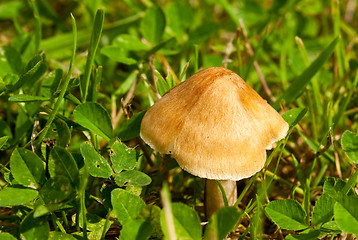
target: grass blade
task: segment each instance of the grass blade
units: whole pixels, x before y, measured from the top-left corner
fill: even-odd
[[[36,2],[35,0],[31,0],[31,5],[33,9],[33,11],[35,22],[35,28],[34,43],[35,45],[34,48],[36,54],[39,50],[40,43],[42,34],[41,27],[41,23],[39,15],[39,12],[37,7]]]
[[[325,48],[310,66],[299,76],[295,79],[294,80],[288,89],[284,92],[282,97],[277,100],[273,105],[273,106],[277,111],[280,107],[280,103],[283,101],[288,105],[297,99],[302,93],[306,86],[314,75],[320,70],[324,63],[328,60],[340,38],[336,37],[329,45],[329,46]]]
[[[35,145],[39,146],[46,135],[53,121],[54,120],[59,109],[62,101],[66,92],[66,90],[70,81],[73,68],[75,59],[77,43],[77,27],[75,19],[73,15],[71,14],[73,30],[73,50],[69,68],[68,72],[60,89],[60,93],[54,106],[54,108],[50,115],[44,128],[37,140],[37,144]]]
[[[81,98],[82,102],[85,102],[88,94],[88,89],[90,78],[92,66],[93,65],[96,52],[102,32],[103,28],[104,18],[104,10],[102,9],[98,9],[95,18],[90,44],[88,52],[87,62],[86,63],[84,75],[81,79],[80,84],[81,94]]]

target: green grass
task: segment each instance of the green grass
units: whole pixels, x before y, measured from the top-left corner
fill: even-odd
[[[353,1],[247,1],[212,0],[190,1],[59,1],[19,1],[0,2],[0,238],[53,239],[176,239],[219,239],[228,235],[241,239],[339,239],[345,235],[358,237],[358,206],[356,165],[358,161],[358,96],[357,15],[350,5]],[[234,206],[222,208],[209,219],[205,219],[204,206],[204,181],[181,170],[173,158],[156,153],[139,138],[140,122],[146,110],[168,90],[201,69],[215,66],[224,66],[237,73],[278,111],[290,125],[289,134],[268,153],[264,169],[252,177],[238,182],[239,196]]]

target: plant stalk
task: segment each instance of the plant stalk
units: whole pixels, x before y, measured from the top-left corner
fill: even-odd
[[[237,190],[236,181],[226,180],[216,180],[206,179],[205,182],[205,210],[207,219],[208,219],[219,209],[226,206],[225,202],[226,202],[227,199],[227,205],[232,207],[235,203],[237,199]],[[219,182],[220,183],[224,192],[222,192],[218,183]]]

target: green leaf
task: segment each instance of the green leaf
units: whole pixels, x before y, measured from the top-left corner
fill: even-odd
[[[145,111],[144,111],[134,115],[134,116],[124,123],[121,126],[118,131],[118,133],[116,136],[122,141],[126,141],[134,138],[139,136],[140,132],[140,127],[143,116],[144,118]]]
[[[4,92],[5,90],[6,92],[6,85],[2,78],[0,76],[0,94]]]
[[[24,86],[31,87],[35,82],[37,80],[45,73],[46,69],[46,65],[43,58],[44,56],[40,55],[36,55],[33,59],[30,60],[25,69],[25,73],[22,74],[18,80],[14,85],[9,85],[7,86],[8,90],[8,92],[13,92],[17,90],[21,87]]]
[[[182,203],[172,203],[171,205],[176,235],[178,239],[196,239],[201,240],[201,235],[202,229],[200,223],[200,219],[198,215],[195,210]],[[161,215],[161,223],[163,231],[167,230],[165,215],[164,210],[162,210]],[[167,236],[170,234],[166,233],[165,235]]]
[[[155,72],[155,73],[158,78],[157,85],[158,91],[161,96],[163,96],[170,88],[169,84],[168,83],[161,75],[156,69]]]
[[[43,101],[47,101],[51,99],[50,97],[35,96],[23,94],[19,94],[21,95],[15,95],[8,98],[8,101],[17,102],[28,102]]]
[[[176,41],[174,37],[163,41],[162,41],[153,47],[148,51],[145,54],[142,58],[142,59],[146,59],[152,55],[153,55],[160,50],[163,50],[161,51],[165,52],[165,49],[163,48],[168,47],[168,48],[171,47],[176,46]],[[169,55],[170,51],[170,50],[167,50]],[[174,53],[178,53],[174,50],[173,51]]]
[[[115,177],[115,181],[117,185],[121,187],[126,185],[137,186],[145,186],[150,184],[151,183],[151,179],[149,176],[142,172],[135,170],[127,170],[129,171],[125,171],[118,173]]]
[[[0,149],[1,151],[7,142],[9,138],[9,136],[2,136],[4,137],[0,137]]]
[[[161,213],[161,208],[156,205],[146,205],[142,210],[140,214],[140,217],[145,219],[148,221],[150,221],[152,228],[152,232],[151,234],[152,238],[159,239],[163,239],[163,233],[161,227],[160,219]]]
[[[73,191],[72,188],[70,180],[65,176],[59,175],[58,175],[48,179],[42,187],[40,191],[40,194],[46,204],[57,203],[59,203],[67,199]]]
[[[270,202],[266,207],[265,210],[267,214],[273,222],[283,229],[292,230],[301,230],[307,228],[308,226],[305,221],[306,214],[302,207],[297,201],[289,199],[283,200],[278,200]]]
[[[9,233],[5,232],[0,232],[0,239],[3,240],[16,240],[16,238]]]
[[[322,223],[321,229],[325,229],[323,230],[328,231],[326,230],[330,231],[333,235],[333,233],[337,233],[337,234],[341,232],[341,231],[338,226],[336,222],[337,221],[331,221],[327,222],[323,224]]]
[[[92,131],[96,134],[103,137],[108,141],[113,137],[113,130],[110,117],[108,113],[102,106],[97,103],[88,102],[77,106],[73,113],[74,117],[79,124],[88,129]]]
[[[104,21],[104,10],[102,9],[98,9],[96,13],[93,25],[92,32],[89,49],[88,50],[88,54],[85,69],[84,75],[81,79],[80,83],[81,97],[82,102],[85,102],[87,98],[89,82],[90,82],[90,77],[96,53],[102,33]]]
[[[137,79],[138,71],[136,70],[132,72],[131,72],[128,76],[120,86],[115,92],[114,95],[118,97],[119,96],[121,96],[125,94],[129,91],[133,84],[136,80]]]
[[[49,239],[53,239],[66,240],[76,240],[76,238],[69,234],[63,233],[64,232],[51,231],[49,234]]]
[[[289,235],[284,239],[289,240],[317,240],[322,234],[320,230],[316,229],[307,229],[307,230],[300,232],[299,235]]]
[[[1,78],[6,76],[8,74],[13,72],[9,63],[6,58],[6,49],[5,47],[1,47],[0,50],[0,58],[4,60],[0,61],[0,76]]]
[[[25,3],[18,1],[10,1],[6,2],[2,2],[0,5],[0,19],[3,19],[12,20],[16,17],[18,17],[18,14],[22,7],[23,8],[25,5]]]
[[[208,224],[205,231],[204,239],[224,239],[228,233],[232,231],[237,223],[241,215],[237,207],[224,207],[215,212],[209,220]]]
[[[13,136],[10,128],[7,123],[7,122],[0,118],[0,137],[7,136],[10,138],[14,137]]]
[[[33,189],[26,188],[22,188],[6,187],[6,188],[0,191],[0,206],[3,207],[8,207],[26,204],[34,200],[38,195],[38,191]]]
[[[123,240],[144,240],[148,239],[151,235],[152,228],[151,224],[147,221],[143,219],[131,219],[124,224],[121,231],[120,232],[120,239]]]
[[[10,165],[12,173],[16,181],[20,184],[27,187],[35,188],[39,188],[42,181],[44,177],[44,165],[41,159],[37,155],[30,151],[26,149],[22,148],[18,148],[14,150],[10,159]]]
[[[342,179],[337,179],[330,177],[326,179],[323,186],[323,193],[324,193],[328,194],[331,198],[335,199],[340,196],[343,195],[342,192],[343,189],[346,184]]]
[[[46,217],[44,217],[34,218],[33,213],[29,213],[24,219],[21,223],[20,226],[20,238],[22,239],[26,239],[47,240],[49,237],[50,228],[47,220]]]
[[[219,27],[216,23],[210,22],[204,22],[203,24],[198,27],[193,31],[190,33],[190,37],[189,40],[190,44],[198,44],[207,40],[218,31]]]
[[[49,172],[51,177],[59,176],[62,175],[67,177],[70,181],[73,187],[78,185],[79,176],[79,172],[77,164],[75,160],[71,154],[64,148],[57,146],[56,146],[51,150],[50,155],[50,157],[48,161],[48,166]]]
[[[101,53],[111,59],[117,62],[123,63],[128,65],[135,64],[137,61],[134,59],[129,57],[128,58],[126,53],[121,47],[117,46],[106,46],[101,49]]]
[[[71,78],[72,71],[73,69],[76,52],[77,34],[77,26],[74,18],[72,14],[71,15],[72,20],[73,38],[73,49],[68,71],[66,75],[60,88],[60,92],[58,97],[53,107],[53,109],[50,113],[45,126],[44,128],[38,137],[36,141],[36,146],[39,147],[51,126],[53,122],[57,115],[61,105]],[[37,6],[35,5],[37,4],[33,3],[34,7]]]
[[[286,112],[282,115],[283,119],[288,123],[290,128],[294,127],[304,116],[307,112],[307,108],[294,108],[296,109],[292,109]]]
[[[169,2],[166,7],[165,12],[168,22],[168,26],[171,30],[171,34],[175,35],[178,39],[183,39],[187,31],[186,29],[190,27],[192,24],[194,19],[193,16],[193,11],[188,4],[185,3],[180,1],[176,1],[174,2]]]
[[[332,198],[326,193],[323,193],[317,200],[313,209],[312,215],[312,219],[311,224],[313,225],[317,225],[321,223],[329,221],[333,216],[333,208],[336,201]]]
[[[111,150],[112,150],[110,156],[113,168],[116,173],[118,173],[122,171],[123,170],[131,170],[135,168],[137,159],[137,151],[134,149],[128,148],[126,145],[119,141],[117,141],[112,145]]]
[[[166,21],[165,16],[162,10],[157,6],[151,6],[146,12],[140,24],[140,31],[147,40],[154,45],[159,43],[161,39],[164,32]]]
[[[92,145],[86,142],[85,142],[81,144],[80,149],[82,155],[85,163],[88,168],[89,174],[93,176],[94,177],[109,178],[112,174],[113,173],[111,168],[109,164],[106,159],[101,156],[93,147]]]
[[[358,236],[358,227],[357,229],[358,223],[358,197],[356,196],[345,196],[341,201],[337,202],[334,206],[334,214],[335,220],[338,226],[343,232],[348,233],[352,233],[356,235],[357,238]]]
[[[27,112],[25,112],[25,109],[21,108],[18,109],[18,114],[16,119],[15,134],[15,142],[18,142],[29,133],[32,129],[34,123]]]
[[[19,75],[22,69],[22,61],[21,56],[18,52],[17,50],[12,47],[8,46],[4,46],[0,48],[0,58],[2,59],[6,59],[6,61],[0,61],[0,65],[1,67],[0,72],[0,76],[4,76],[8,73],[13,73]]]
[[[138,196],[137,196],[122,189],[116,188],[118,189],[114,189],[111,193],[111,202],[115,213],[119,222],[123,225],[130,220],[136,219],[137,215],[138,216],[142,209],[145,205],[144,201]]]
[[[284,100],[286,105],[288,105],[297,99],[303,92],[306,86],[314,75],[321,69],[323,65],[328,59],[334,50],[336,45],[339,40],[339,37],[337,37],[325,48],[315,60],[315,61],[311,63],[309,67],[300,75],[296,78],[294,80],[289,87],[284,93],[282,97],[277,100],[273,105],[273,106],[276,110],[279,108],[280,104],[281,101]]]
[[[55,136],[54,138],[56,139],[55,146],[66,147],[67,147],[70,142],[71,138],[71,132],[66,122],[62,120],[56,118],[52,124],[52,130],[55,134]]]
[[[92,235],[92,239],[99,239],[101,236],[102,231],[103,233],[103,229],[105,226],[108,231],[109,226],[106,226],[106,219],[105,219],[101,217],[96,214],[87,213],[86,215],[87,225],[87,230],[88,230],[95,234]],[[80,218],[79,225],[82,229],[83,227],[83,218],[80,214]],[[99,234],[99,236],[97,237],[93,236],[96,235]]]
[[[143,51],[148,50],[151,48],[149,46],[145,44],[136,37],[137,36],[126,34],[121,34],[114,39],[113,44],[125,50],[130,51]]]
[[[347,156],[355,163],[358,163],[358,135],[355,133],[348,130],[343,133],[341,141],[342,147],[342,148]]]
[[[56,91],[57,91],[63,74],[62,70],[58,69],[57,70],[50,72],[46,75],[42,81],[41,91],[44,96],[48,97],[52,97]]]

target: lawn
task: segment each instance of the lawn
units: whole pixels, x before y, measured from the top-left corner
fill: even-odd
[[[358,32],[357,0],[338,1],[293,0],[289,1],[171,0],[76,1],[15,0],[0,2],[0,239],[226,239],[358,239],[358,197],[356,165],[358,161]],[[170,90],[201,70],[209,67],[224,67],[237,74],[267,102],[272,111],[280,114],[288,130],[280,139],[276,139],[272,149],[256,149],[266,152],[266,160],[259,170],[236,182],[238,194],[231,205],[220,181],[214,182],[220,191],[217,195],[224,205],[209,216],[206,212],[206,180],[181,168],[181,157],[175,144],[174,151],[162,151],[141,138],[141,124],[151,106],[175,92]],[[172,109],[185,109],[162,116],[172,120],[161,125],[163,129],[157,141],[172,137],[171,129],[176,120],[188,117],[185,100],[197,97],[204,107],[197,116],[209,116],[213,109],[219,109],[225,117],[231,110],[226,103],[218,106],[200,97],[207,93],[185,91],[183,96],[172,102]],[[210,148],[229,158],[237,148],[250,150],[253,146],[243,144],[258,142],[272,133],[249,135],[246,141],[223,149],[231,140],[224,138],[212,143]],[[198,159],[208,159],[196,144],[198,135],[214,132],[216,124],[183,143],[194,148],[184,154],[196,153]],[[229,85],[222,85],[222,99],[231,95]],[[240,118],[213,119],[220,126]],[[229,136],[240,130],[226,128],[218,135]],[[152,115],[159,123],[163,118],[159,112]],[[257,106],[255,101],[246,110]],[[194,131],[203,128],[199,123]]]

